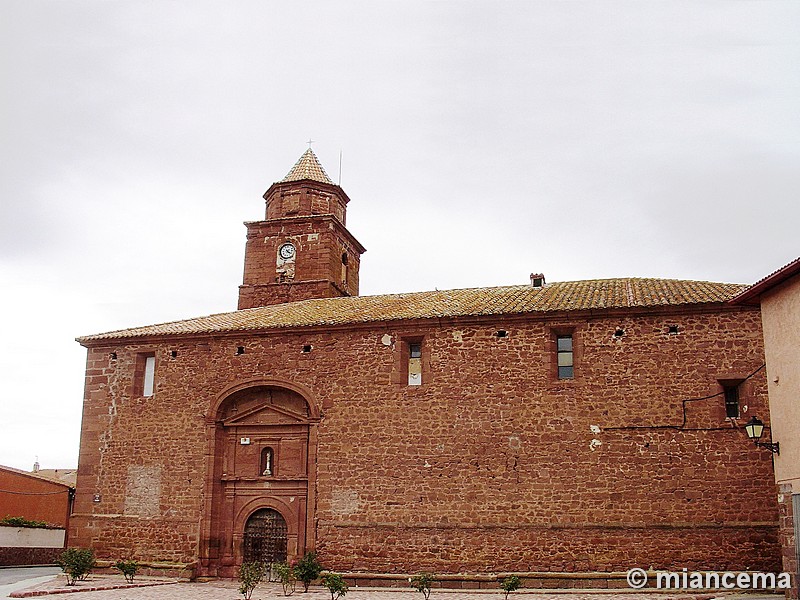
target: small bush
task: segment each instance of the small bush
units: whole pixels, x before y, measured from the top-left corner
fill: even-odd
[[[425,600],[428,600],[431,593],[431,587],[435,579],[434,575],[426,572],[422,572],[409,579],[412,586],[419,592],[423,594]]]
[[[345,596],[348,591],[348,587],[344,579],[340,574],[332,573],[325,574],[322,579],[322,584],[331,594],[331,600],[336,600]]]
[[[115,568],[119,570],[123,575],[125,579],[128,583],[133,583],[135,575],[138,571],[139,566],[137,562],[133,560],[120,560],[115,564]]]
[[[246,562],[240,565],[238,579],[240,583],[238,590],[243,596],[245,600],[250,600],[252,593],[255,588],[263,579],[267,572],[267,567],[265,563],[259,562]]]
[[[295,568],[297,579],[302,582],[304,588],[304,592],[307,592],[311,583],[319,577],[324,568],[316,558],[316,553],[312,551],[305,554],[298,562]]]
[[[67,579],[67,585],[73,585],[79,580],[85,580],[88,575],[94,567],[96,562],[94,554],[91,549],[69,548],[62,553],[57,563],[61,567],[65,574]]]
[[[278,578],[282,586],[285,597],[294,593],[297,579],[294,565],[289,564],[286,562],[281,562],[277,563],[274,563],[272,568],[274,573]]]
[[[31,528],[47,528],[51,526],[47,523],[42,521],[29,520],[23,517],[7,516],[0,520],[0,525],[4,525],[16,527]]]
[[[510,593],[515,591],[520,588],[521,582],[520,578],[516,575],[511,575],[504,578],[500,583],[500,587],[505,593],[505,599],[507,600]]]

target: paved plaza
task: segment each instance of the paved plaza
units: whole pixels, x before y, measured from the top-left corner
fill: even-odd
[[[72,588],[65,588],[63,575],[54,576],[52,568],[47,571],[30,570],[26,580],[24,570],[0,570],[0,598],[27,597],[39,598],[46,596],[67,600],[235,600],[243,598],[237,589],[237,581],[220,580],[203,583],[193,583],[151,578],[137,578],[136,583],[139,587],[127,587],[121,576],[94,575]],[[522,590],[512,594],[509,600],[705,600],[724,597],[728,600],[779,600],[784,595],[686,593],[640,592],[624,590],[605,591],[555,590]],[[364,588],[352,587],[346,596],[346,600],[422,600],[422,595],[410,588]],[[503,600],[503,592],[491,590],[458,590],[434,589],[430,600]],[[265,583],[257,587],[252,596],[253,600],[278,600],[285,597],[279,584]],[[291,600],[330,600],[330,595],[323,587],[313,587],[308,593],[294,592]],[[13,590],[9,589],[28,583],[25,587]]]

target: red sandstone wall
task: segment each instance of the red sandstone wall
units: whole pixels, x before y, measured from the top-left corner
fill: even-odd
[[[800,596],[797,576],[800,568],[797,558],[797,540],[795,536],[794,523],[795,518],[792,501],[793,488],[791,484],[782,484],[776,485],[780,518],[780,538],[782,549],[782,570],[791,574],[792,580],[792,588],[786,592],[787,599],[797,600]]]
[[[623,570],[632,567],[779,570],[780,561],[771,456],[747,442],[740,430],[729,429],[722,397],[688,403],[684,430],[663,428],[683,423],[682,400],[720,393],[718,379],[743,378],[764,363],[758,310],[726,310],[720,313],[661,312],[647,316],[596,315],[545,321],[532,317],[376,326],[361,329],[221,337],[213,339],[110,346],[90,350],[72,545],[93,545],[100,556],[190,562],[198,558],[202,520],[217,517],[203,514],[209,448],[205,418],[220,394],[234,384],[254,379],[283,380],[306,388],[321,411],[317,449],[316,539],[321,558],[328,568],[402,572]],[[554,374],[553,330],[575,329],[576,380],[559,382]],[[152,398],[131,397],[135,353],[155,350],[157,358],[156,393]],[[423,386],[409,387],[403,383],[402,337],[423,338]],[[766,386],[762,370],[743,386],[741,404],[767,421]],[[679,325],[679,335],[666,334],[668,325]],[[508,338],[494,337],[498,328],[508,330]]]
[[[67,527],[69,516],[69,487],[22,473],[0,468],[0,518],[7,516],[14,516],[23,517],[30,520],[43,521],[55,526],[63,528]]]
[[[64,550],[63,548],[37,548],[15,547],[0,547],[0,565],[7,566],[54,565]]]

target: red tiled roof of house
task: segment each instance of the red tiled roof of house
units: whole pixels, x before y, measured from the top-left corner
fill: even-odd
[[[729,301],[733,304],[751,304],[758,305],[760,302],[760,296],[778,285],[800,273],[800,258],[798,258],[777,270],[750,286]]]
[[[528,285],[465,289],[382,295],[315,299],[274,305],[80,337],[78,341],[83,344],[105,340],[158,336],[208,334],[236,331],[245,331],[433,318],[510,314],[543,313],[584,310],[618,309],[723,303],[740,293],[746,285],[663,279],[623,278],[551,283],[537,288]]]
[[[0,465],[0,469],[6,471],[31,478],[66,487],[74,487],[74,485],[56,476],[51,475],[48,473],[35,472],[31,471],[27,471],[3,465]]]

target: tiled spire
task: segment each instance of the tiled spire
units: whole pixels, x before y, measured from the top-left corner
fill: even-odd
[[[280,182],[300,181],[306,179],[333,185],[333,181],[328,176],[313,151],[309,147],[303,154],[290,171]]]

